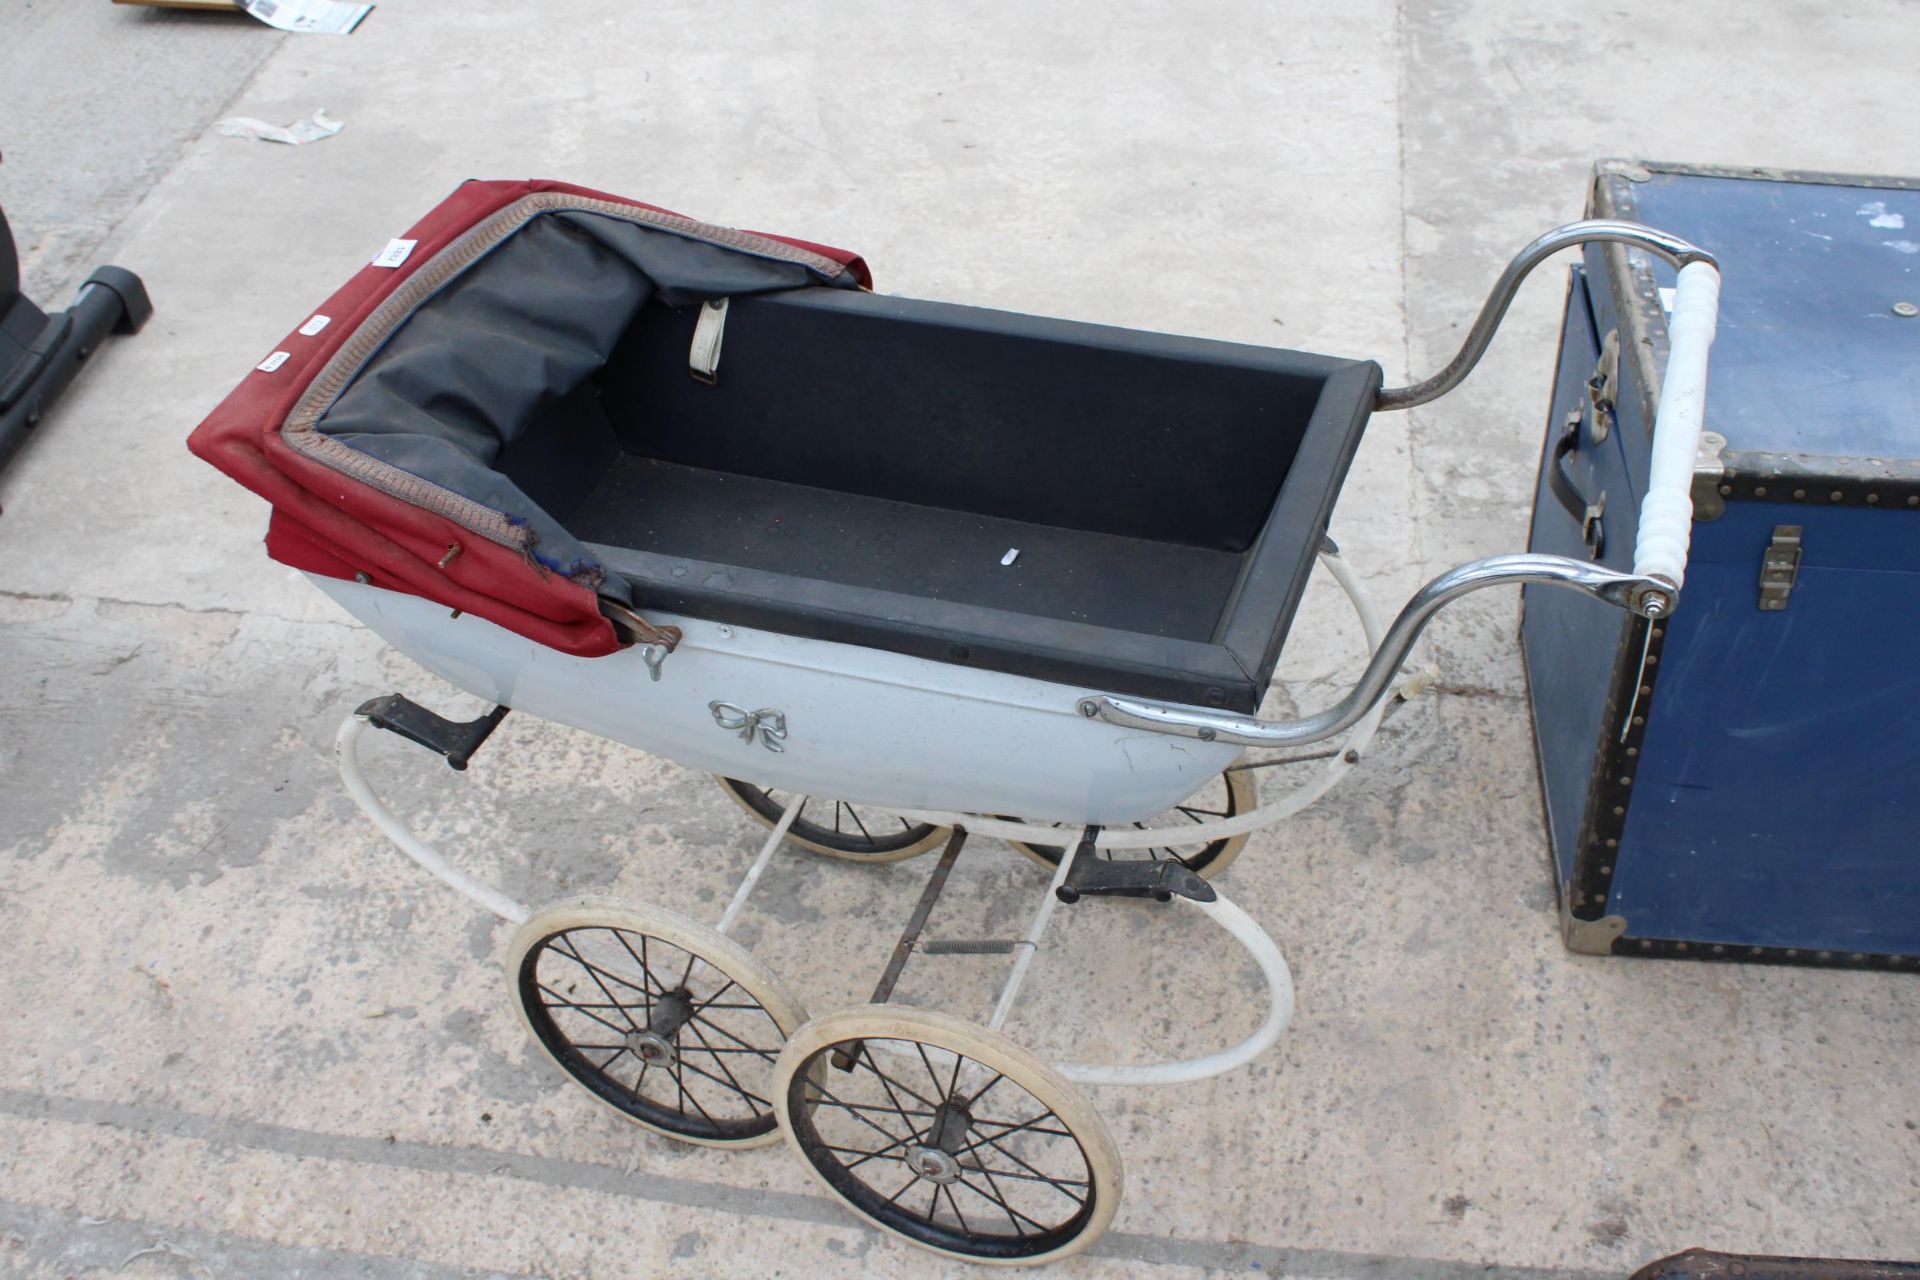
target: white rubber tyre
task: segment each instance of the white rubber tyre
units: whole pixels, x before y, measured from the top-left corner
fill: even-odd
[[[801,1003],[776,976],[740,945],[707,926],[659,906],[606,897],[579,897],[543,907],[516,931],[507,958],[509,989],[523,1024],[546,1059],[600,1102],[642,1127],[696,1146],[755,1148],[780,1140],[772,1080],[779,1049],[808,1018]],[[644,1087],[653,1071],[662,1072],[651,1089]]]
[[[1000,1033],[942,1013],[875,1004],[836,1012],[809,1021],[791,1036],[775,1068],[776,1102],[790,1145],[820,1185],[859,1216],[904,1240],[948,1257],[996,1265],[1039,1265],[1071,1256],[1093,1244],[1111,1224],[1124,1188],[1121,1160],[1105,1124],[1080,1092],[1048,1064]],[[1036,1101],[1044,1111],[1023,1124],[984,1118],[985,1109],[1031,1109]],[[832,1065],[835,1050],[858,1043],[862,1050],[845,1072]],[[818,1122],[827,1112],[836,1131],[854,1134],[841,1146]],[[1005,1080],[1025,1092],[1025,1103],[1003,1085]],[[879,1102],[848,1101],[836,1089]],[[895,1177],[904,1179],[899,1190],[885,1194]],[[928,1210],[914,1207],[928,1193]],[[964,1197],[977,1220],[960,1207]]]

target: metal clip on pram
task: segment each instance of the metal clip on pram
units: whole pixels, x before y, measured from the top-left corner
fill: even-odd
[[[1494,286],[1459,353],[1439,373],[1421,383],[1378,392],[1375,410],[1407,409],[1431,401],[1461,383],[1483,355],[1520,284],[1536,265],[1561,249],[1593,242],[1619,243],[1651,252],[1678,268],[1678,284],[1669,322],[1670,352],[1660,388],[1647,493],[1642,504],[1632,573],[1623,573],[1565,557],[1530,553],[1498,555],[1471,562],[1439,575],[1417,592],[1395,619],[1353,690],[1338,704],[1309,717],[1285,722],[1159,704],[1107,695],[1084,698],[1078,704],[1081,715],[1108,723],[1202,740],[1257,747],[1296,747],[1333,737],[1356,725],[1386,694],[1426,624],[1446,604],[1486,587],[1533,583],[1575,589],[1655,623],[1676,609],[1685,575],[1692,520],[1691,482],[1703,421],[1709,350],[1716,330],[1720,276],[1709,252],[1677,237],[1629,221],[1591,220],[1564,225],[1539,237],[1513,259]]]

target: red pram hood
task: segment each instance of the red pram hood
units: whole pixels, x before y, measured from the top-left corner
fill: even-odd
[[[608,222],[630,223],[670,252],[691,242],[704,255],[709,279],[731,278],[742,291],[824,284],[868,288],[872,279],[859,256],[812,242],[710,226],[650,205],[553,181],[468,181],[397,239],[412,242],[397,266],[366,265],[281,342],[192,433],[188,446],[199,456],[273,504],[265,545],[273,559],[306,571],[367,582],[481,616],[543,645],[581,656],[600,656],[622,647],[622,636],[601,610],[603,597],[621,603],[625,584],[605,580],[595,565],[565,548],[569,538],[508,483],[478,491],[471,477],[487,474],[485,449],[461,452],[448,441],[475,439],[473,423],[386,436],[360,431],[335,439],[319,421],[412,315],[412,299],[436,296],[517,229],[547,214],[593,214]],[[670,302],[724,295],[729,289],[694,279],[689,283],[655,282]],[[511,344],[513,337],[490,329],[486,339]],[[458,467],[436,467],[433,459],[457,457]],[[737,258],[712,271],[716,253]]]

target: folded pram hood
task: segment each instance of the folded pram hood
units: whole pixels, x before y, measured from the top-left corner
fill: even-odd
[[[856,255],[810,242],[710,226],[649,205],[558,182],[467,182],[398,240],[412,242],[397,266],[369,264],[282,341],[189,437],[192,451],[273,504],[266,545],[273,558],[303,570],[365,581],[479,615],[544,645],[587,657],[613,652],[623,641],[602,611],[602,599],[629,605],[628,588],[493,464],[541,423],[543,411],[584,386],[601,368],[642,307],[656,298],[671,305],[811,285],[871,287],[867,268]]]

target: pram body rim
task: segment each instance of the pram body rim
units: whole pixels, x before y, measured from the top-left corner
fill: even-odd
[[[1172,807],[1232,763],[1237,747],[1193,742],[1088,722],[1075,711],[1075,699],[1095,690],[675,614],[650,615],[685,632],[681,645],[655,682],[640,649],[587,659],[538,646],[475,615],[458,616],[423,598],[321,575],[310,575],[313,584],[399,651],[469,694],[662,756],[688,767],[806,794],[819,794],[886,809],[919,807],[1013,814],[1044,822],[1127,824]],[[781,715],[786,733],[777,752],[721,723],[709,706],[715,702]]]

